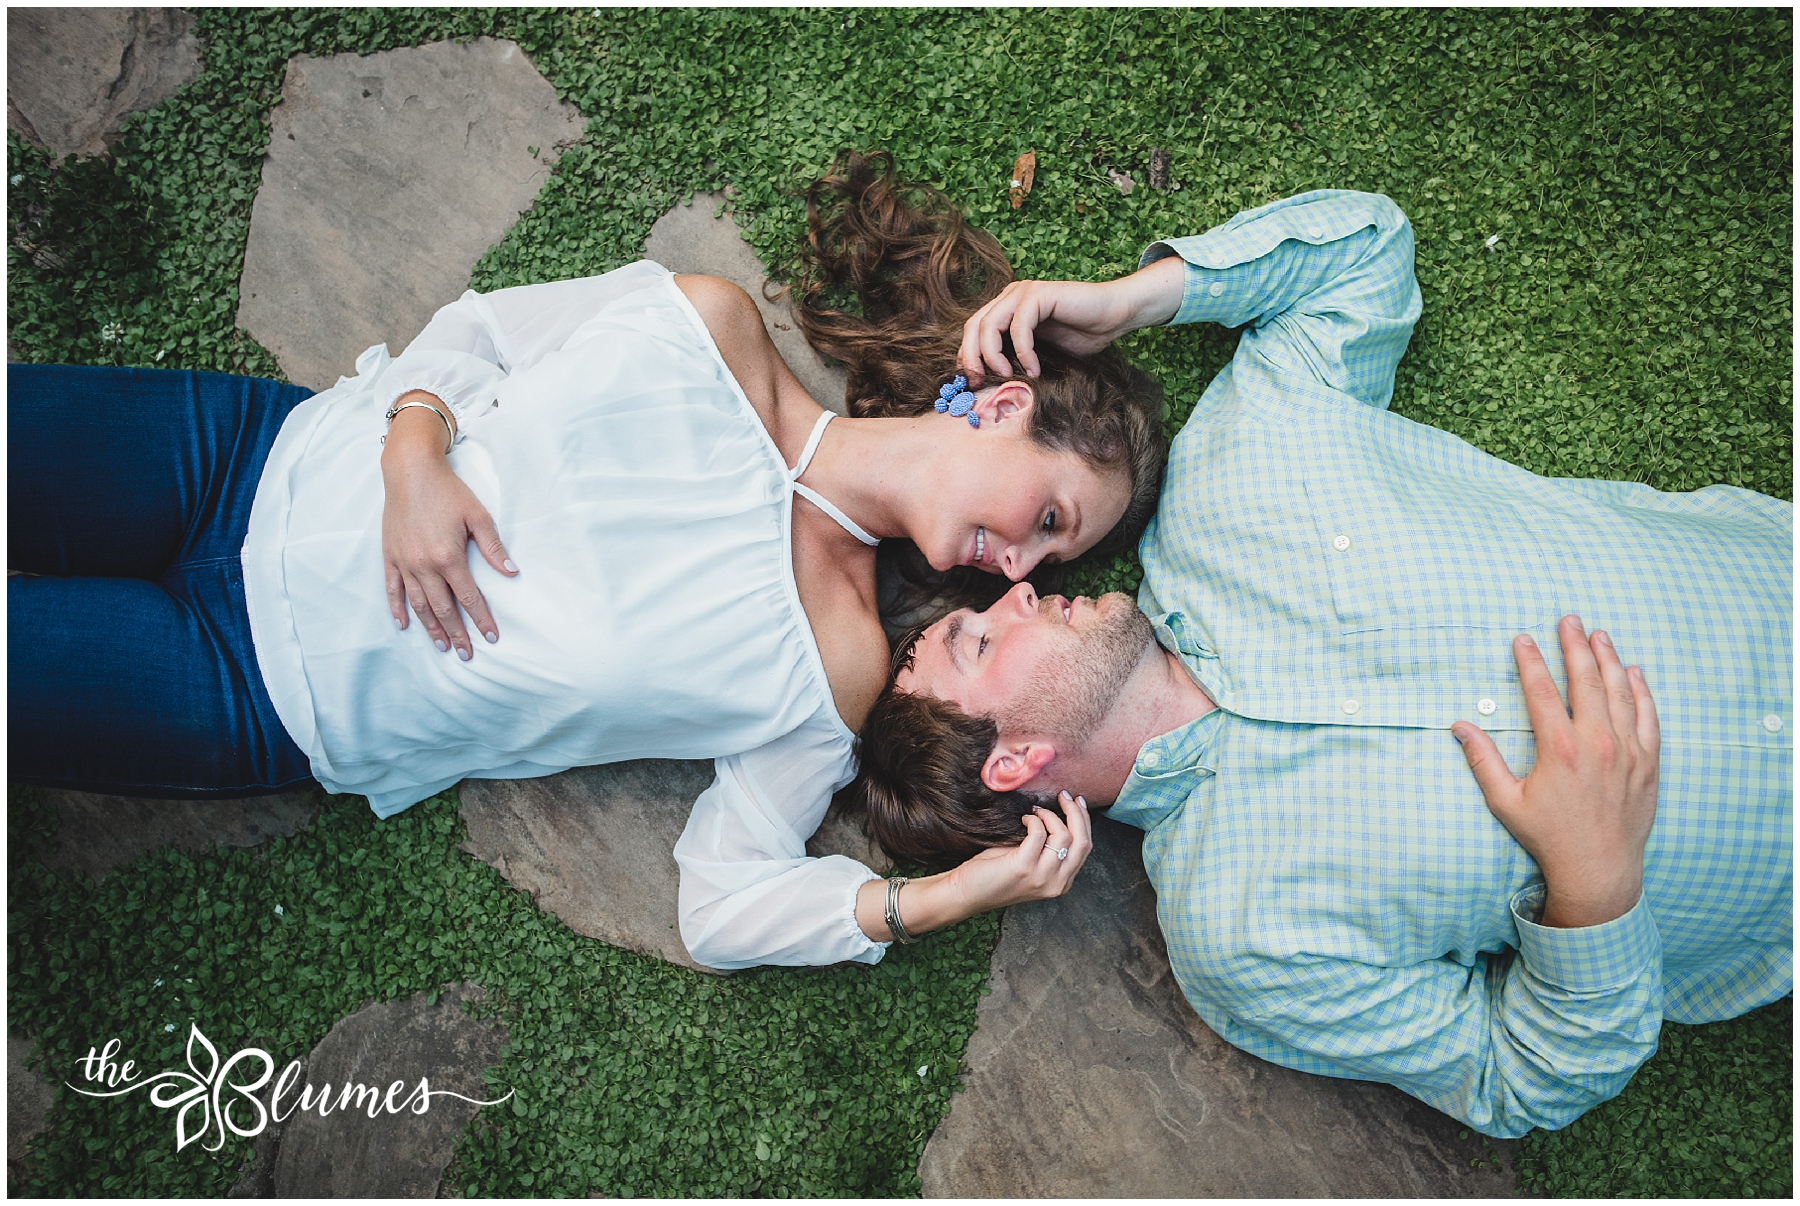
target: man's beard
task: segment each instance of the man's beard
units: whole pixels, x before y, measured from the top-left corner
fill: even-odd
[[[1154,631],[1146,615],[1126,596],[1115,592],[1120,602],[1102,611],[1094,628],[1067,631],[1067,648],[1040,667],[996,718],[1002,735],[1044,735],[1069,742],[1071,754],[1082,746],[1112,710],[1147,647],[1154,642]],[[1053,598],[1040,601],[1039,611],[1059,606]]]

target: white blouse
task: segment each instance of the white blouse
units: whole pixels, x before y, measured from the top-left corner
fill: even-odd
[[[275,441],[258,487],[242,558],[249,615],[260,668],[278,714],[328,790],[364,794],[385,817],[465,778],[528,778],[579,766],[645,757],[716,758],[717,773],[678,843],[681,933],[696,961],[718,968],[879,960],[887,947],[865,936],[853,917],[857,889],[876,874],[847,857],[806,858],[803,845],[853,771],[853,737],[841,721],[792,575],[791,497],[828,414],[798,466],[789,468],[669,270],[646,260],[594,278],[468,294],[443,309],[398,360],[379,345],[358,358],[356,375],[295,407]],[[467,662],[437,651],[421,623],[397,631],[385,604],[380,453],[385,409],[415,388],[448,402],[460,428],[449,462],[490,512],[520,574],[507,579],[471,549],[469,563],[501,635]]]

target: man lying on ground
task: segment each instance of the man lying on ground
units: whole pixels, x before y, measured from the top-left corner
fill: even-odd
[[[1244,329],[1235,357],[1208,387],[1172,448],[1158,514],[1141,543],[1140,598],[1040,599],[1024,583],[986,612],[956,611],[898,650],[891,683],[862,730],[862,787],[876,835],[896,854],[945,857],[987,844],[1064,790],[1145,831],[1143,851],[1173,967],[1197,1013],[1232,1044],[1307,1072],[1389,1082],[1492,1136],[1559,1127],[1619,1092],[1656,1047],[1662,1018],[1695,1023],[1736,1016],[1792,991],[1791,505],[1727,485],[1671,495],[1635,483],[1541,478],[1388,411],[1396,366],[1421,310],[1409,223],[1386,197],[1324,190],[1251,210],[1203,235],[1152,244],[1138,274],[1105,284],[1017,282],[968,323],[962,360],[971,377],[1009,373],[1002,335],[1029,374],[1035,337],[1081,352],[1153,323],[1211,321]],[[1084,803],[1071,799],[1032,830],[1081,858],[1089,842]],[[942,889],[929,880],[909,883],[897,903],[907,931],[931,928]]]

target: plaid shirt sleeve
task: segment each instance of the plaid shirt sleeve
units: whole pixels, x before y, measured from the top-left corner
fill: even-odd
[[[1396,968],[1332,958],[1240,954],[1211,963],[1200,976],[1208,1021],[1230,1042],[1266,1059],[1313,1073],[1390,1083],[1487,1134],[1513,1137],[1537,1127],[1557,1129],[1621,1091],[1639,1066],[1656,1051],[1662,1017],[1661,948],[1649,908],[1643,901],[1612,923],[1579,929],[1549,929],[1517,915],[1529,901],[1514,900],[1521,944],[1518,954],[1483,956],[1472,967],[1444,958]]]
[[[1318,381],[1369,404],[1385,408],[1391,397],[1395,370],[1423,306],[1413,269],[1414,239],[1404,213],[1384,195],[1325,189],[1282,200],[1242,214],[1204,234],[1155,242],[1143,253],[1142,265],[1177,254],[1186,262],[1183,299],[1172,323],[1212,321],[1231,327],[1247,325],[1237,356],[1259,358],[1272,368]]]

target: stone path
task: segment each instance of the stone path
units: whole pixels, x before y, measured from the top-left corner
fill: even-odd
[[[432,1004],[427,993],[367,1006],[338,1022],[305,1060],[303,1076],[279,1103],[283,1118],[257,1138],[255,1161],[231,1192],[231,1197],[436,1197],[456,1143],[481,1109],[470,1101],[500,1101],[508,1090],[487,1085],[481,1071],[500,1062],[508,1036],[500,1022],[471,1018],[463,1005],[485,995],[478,984],[453,985]],[[377,1106],[336,1108],[345,1087],[369,1086],[382,1095]],[[388,1110],[388,1094],[403,1107],[423,1078],[430,1086],[426,1112]],[[330,1112],[299,1110],[300,1084],[328,1093]],[[264,1095],[266,1109],[274,1095]]]
[[[1460,1126],[1392,1089],[1290,1073],[1227,1047],[1198,1020],[1172,980],[1134,832],[1101,820],[1096,852],[1070,896],[1008,911],[968,1056],[967,1087],[927,1146],[919,1167],[927,1194],[937,1196],[1503,1196],[1513,1192],[1510,1145],[1458,1137]],[[367,345],[385,341],[396,354],[438,308],[462,292],[472,266],[526,208],[580,121],[511,43],[487,41],[291,62],[256,203],[238,322],[273,351],[294,381],[328,387]],[[529,780],[466,782],[462,794],[469,853],[488,862],[577,932],[693,967],[675,932],[674,841],[711,773],[710,763],[644,761]],[[9,117],[61,149],[101,148],[122,114],[166,94],[198,59],[176,10],[9,10]],[[258,1159],[233,1196],[433,1195],[456,1139],[475,1112],[434,1098],[429,1120],[299,1116],[258,1140]],[[432,1086],[484,1097],[479,1071],[499,1060],[503,1034],[461,1012],[467,984],[427,1007],[424,996],[368,1006],[338,1023],[307,1061],[312,1083],[430,1078]],[[60,792],[57,864],[95,879],[150,848],[253,844],[309,823],[313,807],[304,796],[240,802],[145,802]],[[724,275],[756,297],[773,339],[819,402],[841,407],[844,374],[806,350],[787,307],[763,297],[764,270],[712,195],[667,213],[652,230],[646,254],[677,271]],[[52,1090],[24,1067],[29,1039],[8,1036],[9,1165],[50,1106]],[[887,865],[853,823],[834,814],[807,849]]]
[[[9,1033],[7,1040],[6,1118],[7,1122],[7,1180],[9,1186],[28,1175],[31,1166],[26,1154],[26,1143],[33,1137],[48,1129],[47,1116],[56,1098],[56,1088],[27,1065],[34,1046],[32,1041]]]
[[[173,95],[201,71],[202,55],[191,15],[178,9],[72,8],[9,8],[7,12],[8,125],[31,141],[62,155],[103,153],[131,113],[151,108]]]
[[[134,860],[147,851],[166,847],[197,852],[210,850],[215,844],[244,847],[294,833],[309,824],[318,811],[317,791],[310,789],[240,800],[152,800],[51,789],[44,792],[44,801],[56,810],[60,821],[55,852],[45,859],[47,866],[83,875],[97,885],[115,868]]]
[[[678,934],[677,894],[679,873],[671,853],[684,828],[693,802],[713,781],[713,764],[707,761],[641,760],[573,770],[536,780],[466,780],[461,788],[462,812],[470,838],[461,848],[483,859],[577,933],[700,971],[713,971],[690,958]],[[884,871],[889,861],[855,825],[833,812],[806,847],[813,856],[842,853]]]
[[[918,1169],[927,1197],[1098,1196],[1153,1197],[1225,1196],[1492,1197],[1513,1194],[1511,1143],[1458,1136],[1461,1125],[1389,1086],[1316,1077],[1281,1068],[1229,1047],[1199,1020],[1176,984],[1155,918],[1155,896],[1140,861],[1141,833],[1100,817],[1095,820],[1095,849],[1067,897],[1008,909],[967,1057],[966,1086],[926,1147]]]
[[[253,214],[240,289],[239,324],[275,355],[289,379],[320,391],[347,374],[363,349],[383,341],[396,356],[440,308],[465,291],[473,265],[528,209],[565,145],[581,138],[585,123],[512,42],[483,38],[466,44],[442,43],[369,55],[297,56],[289,62]]]

